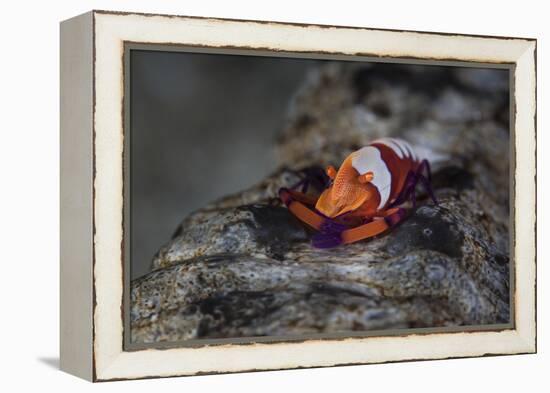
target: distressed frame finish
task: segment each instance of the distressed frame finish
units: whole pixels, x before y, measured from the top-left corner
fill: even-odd
[[[62,23],[61,32],[61,333],[61,369],[93,381],[308,367],[507,354],[536,352],[536,251],[535,247],[536,217],[536,40],[530,39],[473,36],[310,25],[93,11]],[[369,57],[379,61],[444,62],[471,62],[510,66],[513,70],[513,148],[516,166],[513,181],[514,208],[511,212],[515,234],[510,257],[514,261],[513,328],[496,331],[442,332],[422,335],[405,331],[403,336],[354,337],[335,339],[311,339],[300,342],[252,342],[245,345],[224,343],[216,346],[186,347],[124,351],[124,261],[125,257],[124,224],[125,193],[124,146],[124,51],[128,42],[187,47],[293,53],[296,57],[320,55]]]

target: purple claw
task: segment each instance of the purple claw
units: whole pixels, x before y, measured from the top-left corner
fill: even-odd
[[[397,198],[389,207],[390,208],[398,206],[409,200],[411,201],[414,209],[416,208],[416,187],[419,181],[421,182],[425,190],[436,205],[438,204],[436,197],[431,186],[431,172],[429,163],[427,160],[423,160],[420,164],[415,172],[408,172],[402,191]],[[426,177],[421,173],[426,171]]]
[[[326,219],[322,225],[320,229],[319,233],[313,236],[312,241],[312,245],[317,248],[321,248],[325,249],[329,248],[333,248],[342,244],[342,232],[348,228],[346,226],[338,223],[330,219]]]
[[[312,244],[315,248],[326,249],[333,248],[338,246],[342,244],[342,239],[339,234],[325,233],[319,233],[314,235],[312,239]]]
[[[398,211],[384,218],[384,219],[388,225],[388,226],[392,227],[394,226],[404,219],[406,215],[406,210],[399,207]]]
[[[422,183],[424,188],[436,206],[438,203],[432,188],[429,180],[424,177],[423,175],[419,175],[419,179]]]

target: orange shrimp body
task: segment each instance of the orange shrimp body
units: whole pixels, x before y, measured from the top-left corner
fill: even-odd
[[[385,138],[373,142],[367,146],[350,154],[345,160],[336,174],[331,169],[327,170],[327,174],[332,178],[333,184],[322,193],[317,202],[315,208],[327,217],[334,218],[342,214],[359,210],[362,216],[371,216],[382,210],[396,199],[403,189],[407,175],[411,171],[415,171],[420,163],[411,146],[404,140]]]
[[[410,199],[416,207],[416,185],[420,181],[436,205],[437,202],[430,186],[431,177],[428,160],[420,159],[411,146],[404,140],[393,138],[381,138],[350,154],[344,161],[338,170],[331,166],[327,168],[326,174],[331,181],[318,198],[290,189],[284,188],[279,191],[280,198],[294,215],[309,226],[321,232],[313,238],[313,245],[320,248],[328,248],[343,244],[347,244],[375,236],[384,232],[404,219],[406,210],[398,206]],[[422,172],[427,171],[427,177]]]

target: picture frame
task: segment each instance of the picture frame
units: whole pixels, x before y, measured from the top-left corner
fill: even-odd
[[[90,381],[101,381],[268,370],[529,353],[536,353],[536,42],[532,39],[316,25],[99,11],[92,11],[61,23],[61,196],[60,339],[61,369]],[[485,65],[509,70],[511,99],[511,211],[511,323],[499,326],[422,330],[410,329],[390,334],[339,335],[273,340],[255,339],[198,343],[183,345],[132,346],[128,339],[129,285],[128,196],[128,111],[126,107],[129,49],[144,46],[200,53],[225,53],[302,58],[359,59],[383,63],[438,65]]]

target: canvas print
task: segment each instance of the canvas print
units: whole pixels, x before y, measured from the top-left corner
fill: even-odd
[[[253,341],[397,334],[412,332],[501,328],[511,324],[511,310],[510,205],[510,70],[480,65],[424,65],[361,60],[309,59],[238,54],[202,53],[143,47],[128,50],[125,136],[129,182],[125,227],[130,246],[125,255],[128,275],[126,329],[130,344],[147,345],[223,342],[236,339]]]

